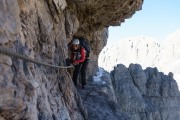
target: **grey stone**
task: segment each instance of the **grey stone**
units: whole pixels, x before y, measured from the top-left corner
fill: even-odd
[[[88,119],[91,120],[130,120],[129,115],[124,112],[119,111],[119,107],[117,103],[116,98],[112,84],[110,76],[111,75],[107,72],[103,71],[103,73],[100,79],[101,79],[102,82],[91,82],[87,85],[85,90],[83,90],[80,88],[78,88],[78,90],[82,98],[84,105],[86,108],[88,112]]]
[[[143,96],[144,95],[145,95],[147,91],[146,90],[146,81],[147,83],[146,75],[141,66],[139,65],[130,64],[129,69],[131,75],[134,83],[137,87]]]
[[[162,73],[158,72],[157,68],[147,68],[147,69],[143,71],[140,65],[136,64],[132,64],[127,68],[120,64],[111,72],[115,93],[117,98],[117,102],[120,107],[121,111],[126,112],[128,113],[133,120],[141,120],[139,119],[148,120],[165,120],[169,119],[176,120],[180,119],[180,115],[178,113],[180,110],[180,101],[179,103],[180,98],[180,94],[176,81],[170,76],[165,75]]]
[[[136,113],[136,111],[143,111],[145,110],[145,106],[143,97],[140,90],[137,87],[134,83],[131,75],[129,70],[123,65],[119,64],[114,70],[111,74],[113,82],[113,84],[115,92],[117,99],[118,104],[120,105],[120,109],[126,112]]]

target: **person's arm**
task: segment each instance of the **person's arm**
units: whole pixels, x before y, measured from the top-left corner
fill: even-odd
[[[76,64],[83,62],[84,62],[85,58],[85,52],[84,48],[81,48],[81,59],[77,60],[74,60],[73,63]]]

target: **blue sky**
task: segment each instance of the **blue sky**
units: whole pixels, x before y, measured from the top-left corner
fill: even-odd
[[[125,22],[120,25],[122,26],[116,27],[109,27],[109,33],[108,44],[111,44],[112,42],[120,40],[126,38],[138,36],[142,36],[142,35],[150,37],[155,39],[159,42],[160,42],[166,38],[169,34],[174,32],[178,29],[180,29],[180,0],[144,0],[143,6],[141,11],[137,11],[130,19],[126,19]]]

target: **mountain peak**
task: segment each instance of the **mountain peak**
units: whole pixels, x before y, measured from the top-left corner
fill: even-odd
[[[141,64],[144,69],[147,67],[157,67],[158,69],[166,74],[170,73],[168,72],[173,72],[174,74],[175,79],[180,82],[180,77],[178,77],[180,73],[179,69],[177,68],[180,68],[180,60],[179,62],[180,56],[180,48],[179,50],[180,42],[180,30],[177,30],[175,33],[171,34],[165,42],[160,44],[161,43],[156,42],[156,40],[150,37],[144,36],[133,37],[121,40],[111,46],[106,46],[102,51],[99,56],[99,66],[103,68],[108,71],[110,71],[118,64],[123,64],[127,67],[132,63],[136,63]]]

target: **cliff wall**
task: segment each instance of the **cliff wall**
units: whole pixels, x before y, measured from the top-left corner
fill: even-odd
[[[68,42],[72,39],[73,36],[81,36],[86,38],[90,42],[92,50],[91,55],[91,65],[89,65],[89,70],[88,74],[89,76],[94,74],[97,68],[97,57],[102,48],[106,45],[108,34],[108,26],[113,25],[120,25],[127,18],[131,17],[136,11],[141,9],[143,0],[96,0],[38,0],[0,0],[0,45],[8,48],[12,51],[16,52],[36,60],[39,61],[55,65],[65,65],[65,60],[68,54],[67,47]],[[0,54],[0,119],[27,120],[27,119],[34,120],[47,120],[68,119],[77,120],[88,119],[88,115],[86,110],[83,106],[81,98],[73,85],[70,74],[67,71],[67,69],[58,69],[42,66],[13,57],[2,54]]]
[[[118,64],[116,68],[111,72],[113,87],[114,85],[114,91],[117,99],[117,103],[119,106],[120,111],[122,111],[128,113],[131,119],[134,120],[179,120],[180,118],[179,114],[180,108],[180,94],[177,83],[176,82],[173,77],[173,73],[169,73],[168,76],[161,72],[159,72],[157,68],[152,68],[148,67],[144,71],[141,66],[137,64],[130,64],[128,68],[121,64]]]

